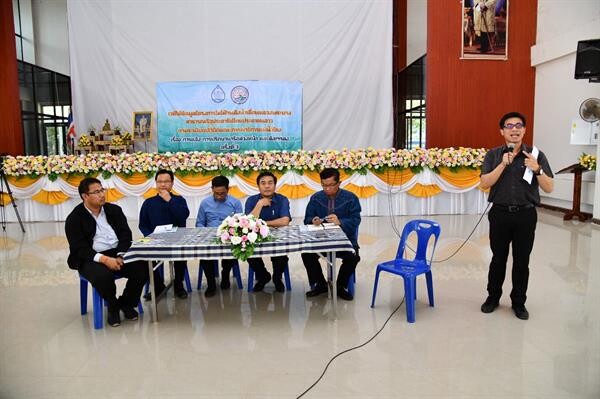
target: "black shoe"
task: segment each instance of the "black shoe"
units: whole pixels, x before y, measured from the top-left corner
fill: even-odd
[[[129,320],[133,321],[138,319],[138,312],[131,307],[123,306],[122,305],[121,309],[123,312],[126,319]]]
[[[176,297],[182,299],[186,299],[188,296],[188,294],[186,290],[181,287],[182,288],[176,288],[174,289],[174,293]]]
[[[220,284],[220,288],[223,290],[228,290],[230,287],[230,282],[229,277],[225,277],[227,278],[222,278]]]
[[[517,318],[521,319],[522,320],[528,320],[529,318],[529,314],[527,310],[524,305],[513,305],[512,308]]]
[[[119,309],[118,308],[115,310],[108,310],[107,320],[107,324],[113,327],[115,327],[120,326],[121,322]]]
[[[495,300],[488,297],[485,302],[481,305],[481,310],[482,312],[487,314],[492,312],[499,306],[499,302]]]
[[[216,288],[214,284],[206,287],[208,288],[206,289],[204,294],[205,298],[209,298],[215,296],[216,292]]]
[[[285,291],[285,287],[282,281],[281,277],[273,277],[273,282],[275,286],[276,291],[281,293]]]
[[[145,301],[149,301],[152,299],[152,295],[150,291],[150,289],[143,297]],[[156,290],[159,294],[157,295],[160,296],[166,288],[167,287],[163,284]]]
[[[257,282],[254,286],[253,288],[253,292],[259,292],[263,290],[265,285],[271,280],[271,275],[267,272],[265,276],[264,276],[260,279]]]
[[[316,285],[313,289],[309,291],[305,294],[307,298],[314,297],[328,292],[328,288],[327,285]]]
[[[338,298],[348,301],[352,301],[353,300],[353,296],[343,287],[339,286],[337,288],[337,294]]]

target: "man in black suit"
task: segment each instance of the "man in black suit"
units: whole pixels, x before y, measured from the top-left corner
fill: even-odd
[[[104,189],[100,181],[94,178],[86,178],[81,181],[78,189],[83,202],[74,208],[66,219],[65,230],[69,245],[70,253],[67,262],[70,268],[76,270],[95,287],[101,296],[108,303],[108,312],[107,323],[114,327],[120,325],[120,309],[124,314],[125,318],[129,320],[137,320],[138,314],[134,308],[138,304],[142,289],[148,278],[148,271],[146,265],[142,262],[135,262],[124,264],[122,256],[131,246],[132,238],[132,233],[128,225],[127,220],[120,207],[106,202]],[[116,273],[128,279],[122,296],[117,299],[116,294],[116,286],[114,277]]]

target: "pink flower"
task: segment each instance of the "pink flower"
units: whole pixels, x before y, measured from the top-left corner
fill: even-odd
[[[230,236],[227,232],[223,232],[220,237],[222,243],[226,243],[230,238]]]

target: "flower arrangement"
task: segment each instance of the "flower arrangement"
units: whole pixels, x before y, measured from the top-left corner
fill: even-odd
[[[89,139],[86,135],[82,135],[79,139],[79,141],[78,142],[80,147],[84,147],[92,145]]]
[[[597,161],[596,157],[590,154],[582,153],[582,154],[579,158],[579,163],[580,165],[588,170],[596,170]]]
[[[5,174],[12,176],[37,176],[45,174],[71,174],[97,172],[106,177],[118,173],[129,175],[136,173],[144,173],[149,175],[160,169],[169,169],[182,175],[191,174],[209,174],[217,172],[228,175],[267,170],[285,172],[291,170],[301,174],[305,171],[313,171],[331,167],[357,173],[382,172],[388,169],[400,170],[409,169],[418,172],[426,167],[437,173],[439,167],[445,167],[455,170],[461,168],[475,169],[480,167],[486,153],[485,149],[462,148],[400,149],[375,149],[370,147],[365,149],[320,150],[278,151],[248,151],[241,153],[224,153],[220,154],[201,151],[169,153],[144,153],[124,154],[91,153],[78,156],[31,156],[5,157]],[[81,136],[79,145],[83,146],[82,141],[85,136]]]
[[[269,228],[264,220],[255,218],[253,215],[236,214],[226,217],[217,229],[217,242],[221,244],[231,244],[232,248],[232,253],[234,257],[240,260],[245,261],[253,255],[255,246],[260,243],[271,240]]]
[[[123,145],[123,138],[119,135],[113,135],[112,139],[111,140],[111,145],[115,146],[119,146]]]
[[[132,136],[130,132],[126,131],[121,136],[124,142],[128,142],[132,140]]]

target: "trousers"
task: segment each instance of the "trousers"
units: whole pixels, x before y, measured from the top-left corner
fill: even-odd
[[[119,271],[113,271],[102,264],[94,261],[90,261],[82,263],[78,270],[83,277],[88,280],[106,302],[111,311],[117,310],[120,306],[133,307],[137,306],[144,286],[148,279],[148,270],[145,262],[139,261],[124,264]],[[116,293],[115,274],[127,278],[127,283],[120,298],[117,300]],[[116,248],[102,252],[105,256],[116,257],[117,253]]]
[[[535,207],[524,209],[517,212],[510,212],[506,209],[493,206],[488,215],[490,227],[489,236],[492,253],[492,258],[489,268],[487,289],[489,297],[498,302],[502,294],[502,289],[506,272],[509,249],[511,245],[513,262],[512,269],[512,290],[510,296],[513,306],[525,305],[529,276],[529,261],[534,242],[537,219],[537,213]]]

